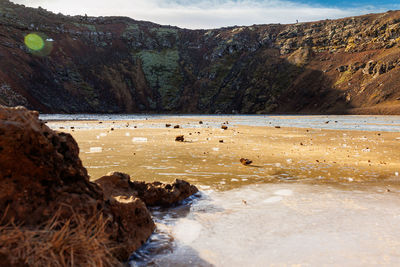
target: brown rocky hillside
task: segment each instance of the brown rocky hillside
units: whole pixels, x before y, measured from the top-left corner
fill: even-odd
[[[381,14],[371,14],[358,17],[287,25],[255,25],[247,27],[232,27],[209,30],[188,30],[120,17],[104,17],[66,16],[49,12],[43,9],[29,8],[0,0],[0,104],[11,106],[22,105],[45,112],[133,113],[137,112],[174,113],[317,113],[400,114],[400,15],[400,11],[391,11]],[[30,50],[24,43],[24,37],[30,33],[37,33],[44,41],[44,47],[39,51]]]

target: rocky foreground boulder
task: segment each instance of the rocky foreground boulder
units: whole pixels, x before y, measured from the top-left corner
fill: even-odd
[[[81,264],[92,266],[100,264],[111,265],[127,260],[130,254],[141,246],[153,232],[155,225],[144,202],[134,195],[129,198],[112,198],[107,190],[105,195],[102,188],[98,184],[90,182],[88,174],[79,157],[79,147],[70,134],[55,132],[38,119],[38,113],[21,107],[7,108],[0,105],[0,260],[2,264],[27,266],[34,265],[62,265]],[[105,250],[96,263],[94,254],[99,250],[99,243]],[[114,184],[124,190],[126,183]],[[189,191],[180,196],[190,196],[186,193],[195,192],[191,186]],[[54,256],[54,264],[49,263],[50,255]],[[79,251],[73,246],[81,246]],[[88,251],[90,246],[95,251]],[[111,259],[106,261],[107,254]],[[182,199],[175,196],[176,201]],[[146,196],[146,192],[140,194]],[[172,203],[168,197],[168,203]]]
[[[130,175],[118,172],[112,172],[94,181],[103,188],[106,195],[110,197],[124,197],[122,198],[136,197],[140,198],[147,206],[170,206],[181,201],[198,192],[198,189],[194,186],[183,180],[176,179],[172,184],[166,184],[158,182],[148,183],[141,181],[131,181]]]

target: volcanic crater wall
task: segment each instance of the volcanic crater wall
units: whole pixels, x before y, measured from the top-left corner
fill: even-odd
[[[67,16],[52,13],[41,8],[37,9],[29,8],[3,0],[0,5],[0,104],[10,106],[23,105],[45,112],[134,113],[138,112],[165,113],[329,113],[400,114],[400,91],[396,89],[400,76],[400,12],[396,11],[350,18],[284,25],[277,24],[242,27],[237,26],[210,30],[188,30],[120,17],[103,17]],[[44,48],[40,51],[33,51],[24,44],[24,37],[30,33],[36,33],[44,40]]]

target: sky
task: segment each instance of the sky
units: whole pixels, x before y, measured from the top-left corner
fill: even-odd
[[[305,22],[326,19],[332,19],[365,14],[383,12],[390,10],[400,9],[400,0],[388,0],[384,1],[376,0],[262,0],[10,0],[16,3],[34,7],[40,6],[50,11],[71,15],[108,16],[127,16],[137,20],[143,20],[150,21],[164,25],[170,25],[192,29],[208,29],[228,26],[276,23],[285,23]]]

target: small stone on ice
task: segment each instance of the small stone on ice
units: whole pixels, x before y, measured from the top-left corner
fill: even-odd
[[[241,158],[240,161],[243,165],[249,165],[253,162],[250,160],[245,158]]]
[[[178,135],[180,136],[176,136],[175,141],[180,142],[184,142],[184,135]]]

